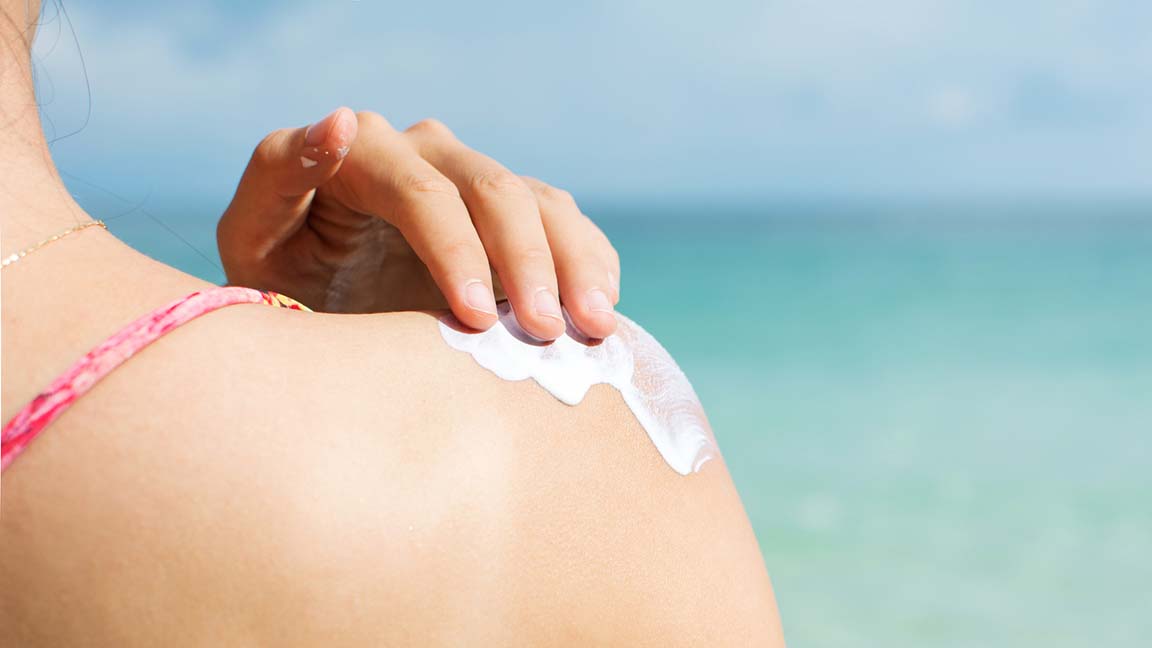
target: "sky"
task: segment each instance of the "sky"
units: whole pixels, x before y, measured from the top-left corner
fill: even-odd
[[[1152,4],[1144,0],[796,0],[536,2],[386,2],[375,0],[299,0],[288,2],[63,0],[68,22],[47,2],[36,50],[40,96],[50,133],[57,162],[68,175],[135,199],[229,196],[255,143],[270,129],[308,124],[340,105],[378,111],[399,128],[431,116],[446,122],[464,141],[510,167],[593,199],[655,199],[752,200],[785,197],[1152,197]]]

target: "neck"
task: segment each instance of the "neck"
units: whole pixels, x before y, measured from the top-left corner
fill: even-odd
[[[25,10],[25,1],[2,0],[4,16],[0,20],[0,128],[3,132],[4,152],[0,159],[0,255],[6,255],[73,225],[90,219],[72,198],[56,170],[44,136],[33,84],[30,52],[37,12]]]
[[[30,48],[39,14],[38,0],[0,0],[0,134],[4,145],[0,153],[0,258],[30,247],[66,229],[92,220],[71,197],[55,168],[43,131],[33,85]],[[3,276],[4,327],[15,326],[36,314],[71,323],[91,317],[90,297],[97,294],[121,320],[149,304],[160,303],[181,293],[205,287],[205,283],[146,257],[101,230],[91,229],[87,233],[71,235],[58,244],[49,245],[5,269]]]

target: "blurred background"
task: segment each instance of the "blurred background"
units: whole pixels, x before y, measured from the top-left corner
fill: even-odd
[[[37,49],[40,96],[58,164],[81,203],[136,248],[195,274],[220,282],[213,228],[256,142],[270,129],[309,124],[339,105],[379,111],[400,128],[429,115],[445,121],[465,141],[517,170],[571,190],[614,240],[624,260],[623,310],[660,338],[689,374],[707,408],[772,573],[790,646],[1137,646],[1152,636],[1152,109],[1152,4],[1140,0],[986,1],[941,0],[611,1],[546,5],[512,0],[473,3],[318,0],[279,2],[66,2],[45,8]]]

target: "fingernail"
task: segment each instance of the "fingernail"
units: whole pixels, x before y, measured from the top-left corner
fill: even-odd
[[[466,285],[465,292],[465,301],[470,308],[487,314],[496,315],[498,314],[495,300],[492,291],[481,280],[472,280]]]
[[[318,146],[324,142],[328,135],[332,125],[341,109],[337,109],[330,113],[322,119],[308,127],[306,131],[304,143],[307,146]]]
[[[608,273],[607,275],[609,283],[615,293],[618,295],[620,291],[620,286],[618,280],[613,273]]]
[[[589,311],[597,312],[612,313],[613,309],[611,301],[605,293],[600,288],[593,288],[588,291],[586,297],[586,305]]]
[[[343,108],[339,108],[312,125],[305,131],[304,154],[299,157],[303,168],[311,168],[316,166],[322,161],[334,160],[339,161],[345,158],[349,152],[351,142],[355,135],[356,123],[346,118],[341,121],[341,116],[347,111]],[[328,146],[321,146],[328,142]]]
[[[534,307],[537,314],[541,316],[554,318],[562,321],[563,319],[559,302],[556,296],[547,288],[539,288],[534,297]]]

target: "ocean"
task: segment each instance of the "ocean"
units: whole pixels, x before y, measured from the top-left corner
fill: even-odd
[[[789,645],[794,648],[872,646],[1142,646],[1152,633],[1152,205],[1115,201],[1107,203],[781,201],[720,207],[627,202],[586,207],[617,245],[623,260],[621,309],[660,339],[686,371],[704,403],[759,540],[776,589]],[[177,238],[177,234],[212,257],[215,206],[204,210],[146,208],[176,235],[135,209],[91,209],[111,219],[112,230],[142,251],[211,280],[220,281],[219,270]]]

